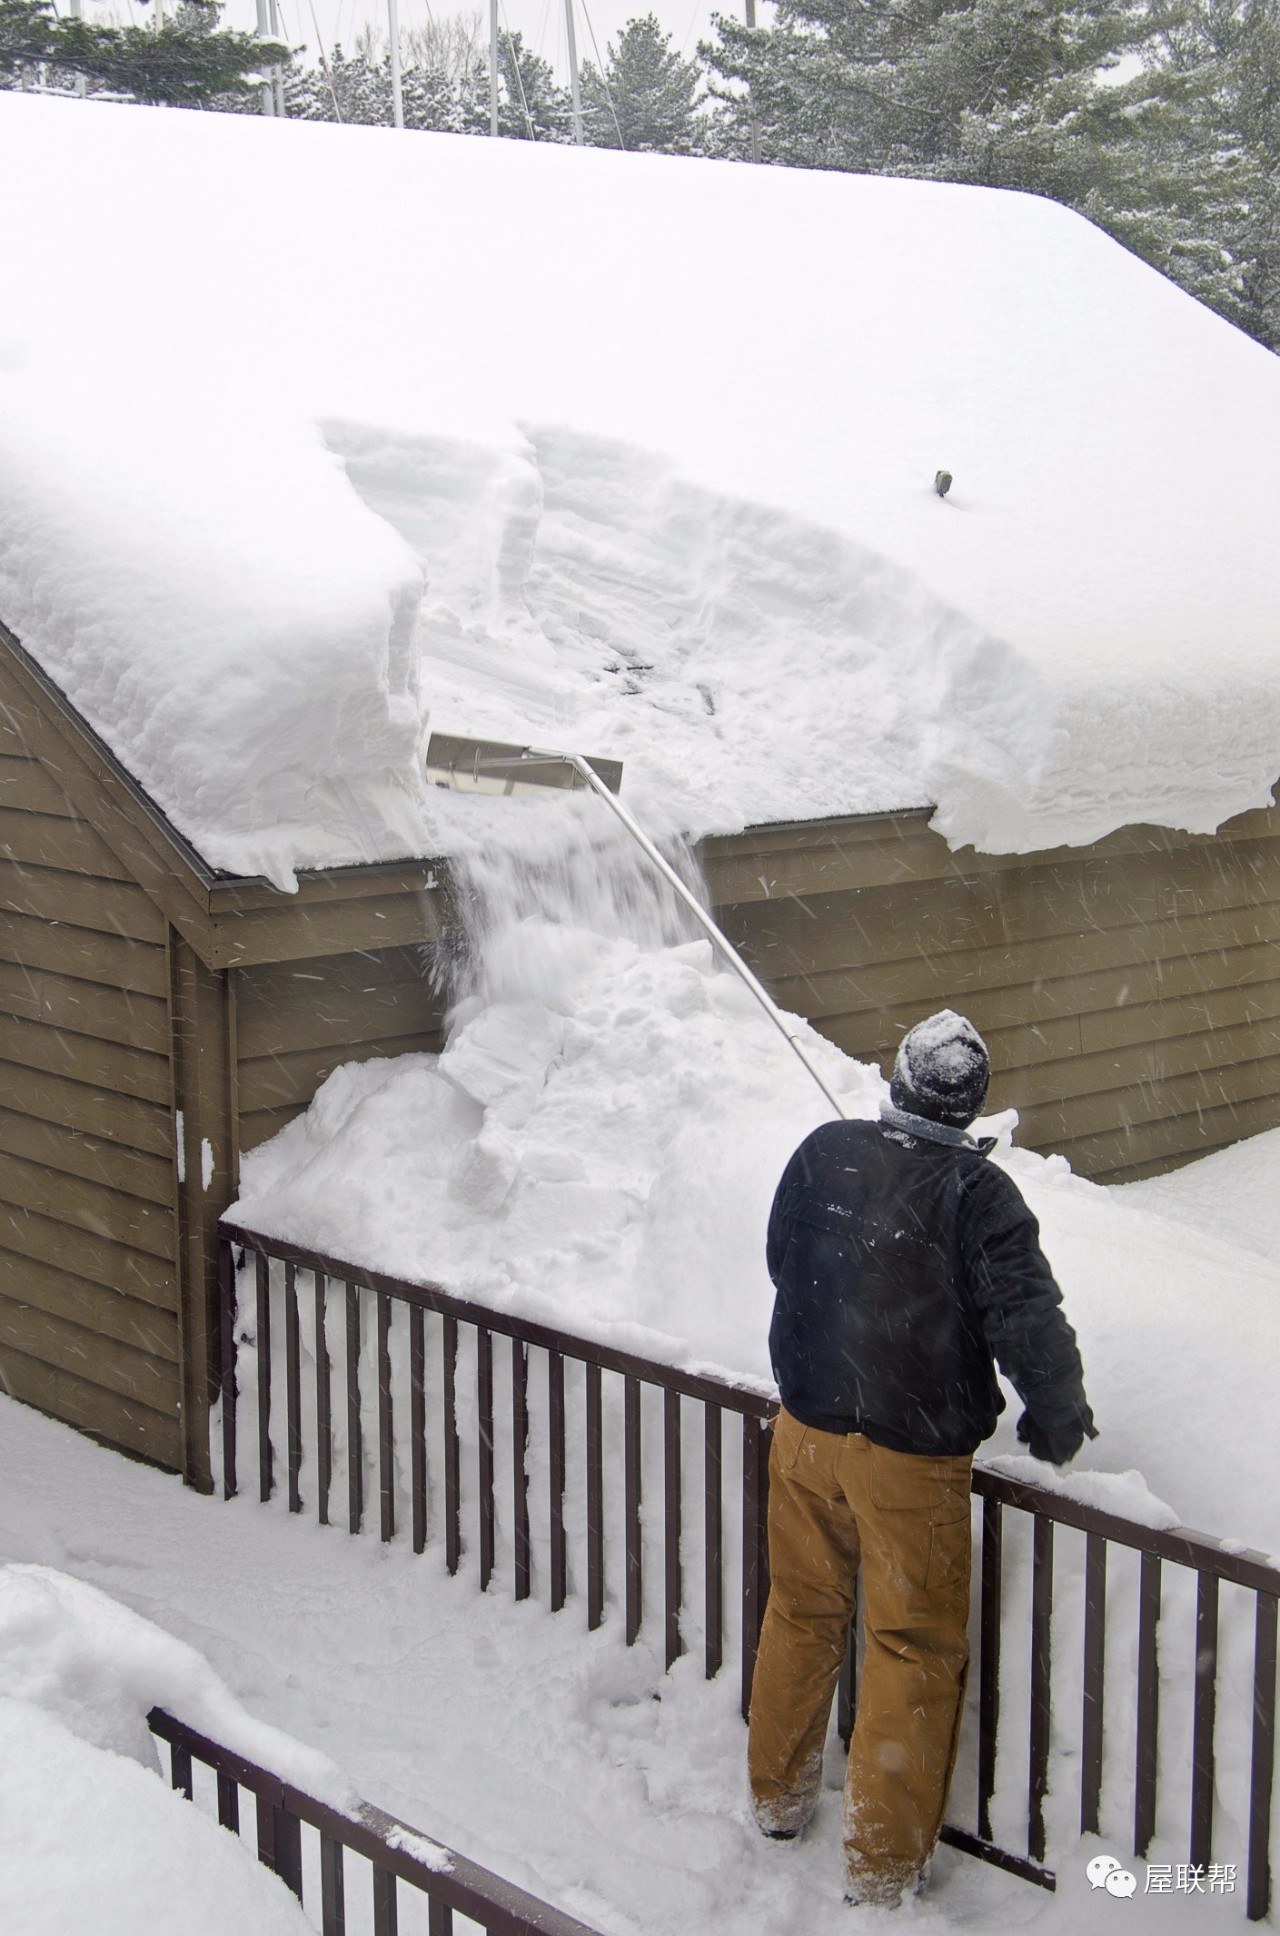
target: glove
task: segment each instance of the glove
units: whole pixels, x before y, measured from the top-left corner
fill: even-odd
[[[1090,1409],[1086,1406],[1079,1411],[1048,1421],[1033,1417],[1029,1410],[1024,1410],[1017,1424],[1016,1435],[1020,1442],[1026,1444],[1033,1458],[1055,1466],[1065,1465],[1077,1454],[1086,1437],[1096,1438],[1098,1434]]]

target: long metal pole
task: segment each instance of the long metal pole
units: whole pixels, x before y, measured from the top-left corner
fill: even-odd
[[[753,113],[750,119],[750,141],[751,159],[753,163],[758,163],[760,159],[759,136]],[[745,0],[745,23],[749,30],[755,30],[757,24],[755,0]]]
[[[581,102],[579,68],[576,47],[574,12],[574,0],[565,0],[565,10],[567,45],[570,73],[573,138],[575,144],[583,146],[584,136]]]
[[[79,19],[83,17],[82,0],[69,0],[69,14],[72,19]],[[74,84],[75,94],[79,97],[84,97],[88,88],[84,75],[77,75]]]
[[[286,116],[286,107],[284,95],[284,67],[278,64],[273,70],[273,85],[274,111],[277,117]],[[277,42],[281,37],[281,26],[277,0],[269,0],[271,35]]]
[[[700,904],[643,830],[582,756],[573,754],[559,755],[569,762],[588,786],[604,801],[703,928],[715,948],[740,977],[816,1083],[838,1116],[847,1120],[847,1112],[811,1059],[773,1000],[712,918]],[[538,754],[544,758],[556,758],[555,754]]]
[[[256,0],[256,37],[263,41],[270,38],[268,15],[268,0]],[[260,87],[261,109],[262,115],[271,116],[275,115],[275,103],[272,83],[268,80]]]
[[[499,44],[498,21],[498,0],[490,0],[490,46],[489,71],[490,136],[497,137],[499,130],[498,85],[498,54]]]
[[[398,129],[404,128],[402,79],[397,0],[387,0],[388,8],[390,55],[390,71],[393,117],[394,126]]]

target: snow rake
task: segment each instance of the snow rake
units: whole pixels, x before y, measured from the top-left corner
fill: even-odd
[[[530,793],[540,788],[589,789],[600,797],[703,929],[715,949],[740,978],[819,1088],[838,1117],[847,1120],[847,1112],[816,1066],[793,1028],[727,937],[617,797],[621,786],[622,762],[452,735],[432,734],[426,754],[427,779],[432,784],[456,790],[511,795]]]

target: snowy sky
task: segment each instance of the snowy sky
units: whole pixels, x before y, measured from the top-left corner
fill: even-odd
[[[742,14],[744,0],[652,0],[575,0],[579,58],[595,60],[592,30],[603,58],[606,44],[630,18],[652,11],[683,53],[692,56],[700,37],[710,37],[712,11]],[[284,38],[292,45],[306,45],[313,59],[318,34],[327,48],[338,40],[349,47],[360,27],[370,20],[385,28],[388,0],[277,0]],[[521,32],[527,42],[564,76],[567,70],[564,0],[499,0],[501,23]],[[398,7],[402,35],[429,20],[460,12],[483,12],[487,21],[487,0],[403,0]],[[151,17],[151,7],[138,0],[85,0],[85,14],[104,19],[112,16],[140,23]],[[256,0],[225,0],[224,24],[252,31],[256,21]],[[770,12],[762,0],[758,12],[763,22]]]

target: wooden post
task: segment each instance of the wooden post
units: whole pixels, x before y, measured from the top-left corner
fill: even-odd
[[[235,1081],[234,971],[211,971],[177,930],[169,928],[170,992],[177,1147],[178,1258],[183,1477],[196,1490],[213,1490],[209,1440],[209,1411],[217,1392],[220,1367],[218,1221],[238,1191],[238,1160]]]

